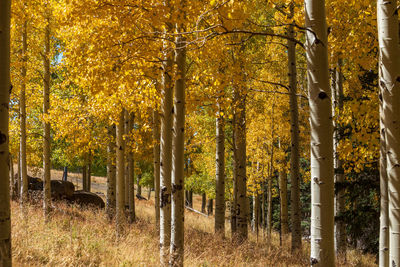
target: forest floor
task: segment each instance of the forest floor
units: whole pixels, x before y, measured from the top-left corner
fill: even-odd
[[[12,202],[12,241],[14,266],[147,266],[158,266],[159,258],[159,243],[157,230],[154,217],[154,203],[153,198],[148,201],[136,201],[136,211],[137,219],[134,224],[126,226],[124,236],[117,241],[115,234],[114,224],[106,219],[104,211],[87,209],[83,210],[73,206],[69,206],[64,203],[55,203],[50,222],[45,223],[41,206],[29,206],[22,209],[17,202]],[[308,241],[303,241],[303,249],[296,254],[290,254],[290,239],[280,245],[278,233],[273,233],[269,243],[266,239],[264,234],[261,230],[257,238],[255,233],[250,232],[248,241],[240,245],[233,244],[229,237],[229,222],[226,220],[226,234],[227,238],[223,239],[214,235],[213,231],[214,217],[186,211],[185,216],[185,266],[309,266],[309,245]],[[348,252],[346,263],[342,258],[336,266],[377,266],[373,255],[365,255],[353,250]],[[194,196],[194,209],[200,209],[201,203],[201,196]],[[104,177],[94,178],[102,186],[106,182]],[[58,179],[58,174],[52,177]]]

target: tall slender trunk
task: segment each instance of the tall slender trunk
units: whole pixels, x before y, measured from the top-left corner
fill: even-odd
[[[389,222],[388,197],[388,182],[387,171],[386,144],[386,140],[385,127],[383,119],[383,106],[382,91],[379,95],[380,105],[379,107],[380,111],[380,223],[379,246],[379,267],[389,267]]]
[[[46,18],[45,37],[45,44],[43,60],[44,73],[43,86],[43,113],[44,117],[43,126],[44,130],[43,139],[43,163],[44,175],[43,206],[45,217],[47,218],[51,208],[51,187],[50,182],[51,178],[50,173],[51,168],[50,163],[50,123],[46,120],[49,113],[50,105],[50,16],[48,13]]]
[[[16,183],[17,181],[16,188],[17,186],[16,194],[17,198],[19,198],[21,190],[21,185],[22,187],[21,182],[22,184],[21,177],[21,162],[20,158],[21,158],[20,156],[21,154],[19,150],[18,155],[17,172],[17,178]]]
[[[216,171],[215,204],[215,232],[220,234],[224,237],[225,229],[225,146],[224,141],[225,143],[224,119],[222,114],[221,116],[222,110],[220,104],[218,104],[218,112],[216,120]]]
[[[116,231],[117,237],[120,237],[122,233],[123,227],[125,223],[125,213],[124,215],[125,207],[124,197],[125,191],[124,175],[125,169],[125,148],[123,136],[124,134],[124,109],[120,113],[118,123],[116,129],[116,147],[117,145],[116,154],[116,197]]]
[[[85,155],[84,159],[85,157],[82,169],[82,189],[83,191],[87,191],[87,164],[85,163],[86,161],[86,157]]]
[[[201,212],[204,213],[206,212],[206,193],[202,193],[202,201],[201,208]]]
[[[207,214],[209,215],[213,215],[213,199],[210,198],[208,201],[207,206]]]
[[[21,171],[21,178],[22,182],[21,191],[21,197],[20,199],[22,204],[27,201],[28,195],[28,183],[27,172],[26,149],[26,106],[25,95],[26,87],[27,65],[27,21],[25,20],[23,25],[22,34],[22,60],[21,79],[20,102],[20,131],[21,131],[20,135]]]
[[[246,95],[240,95],[240,93],[236,91],[235,94],[237,94],[235,98],[238,100],[237,115],[237,122],[235,136],[235,145],[237,150],[236,161],[237,170],[236,171],[237,179],[236,183],[237,187],[237,204],[235,208],[236,212],[237,234],[237,238],[239,242],[246,240],[248,236],[248,217],[249,213],[248,209],[247,188],[246,184],[247,180],[246,173]]]
[[[116,168],[115,164],[116,156],[116,145],[115,141],[116,137],[116,129],[115,125],[111,125],[113,126],[108,127],[108,135],[110,140],[107,145],[107,185],[106,208],[106,212],[110,220],[115,216],[116,202]]]
[[[160,168],[160,262],[161,266],[167,266],[169,261],[169,251],[171,232],[171,184],[172,154],[172,121],[173,93],[171,76],[173,72],[173,60],[172,55],[167,52],[168,48],[166,44],[164,44],[165,54],[165,60],[163,65],[161,101],[161,110],[162,114],[161,119],[161,125]],[[167,32],[172,32],[172,26],[169,22],[167,25]],[[166,8],[170,8],[169,3],[168,3]]]
[[[254,193],[253,196],[253,220],[252,218],[253,229],[252,227],[253,232],[256,232],[258,238],[259,215],[259,211],[260,209],[259,205],[260,201],[259,202],[259,197],[258,193]]]
[[[328,56],[327,50],[328,46],[325,7],[325,1],[305,0],[306,29],[306,46],[308,77],[308,81],[311,133],[311,264],[314,266],[335,266],[334,233],[334,181],[333,158],[333,145],[332,136],[333,132],[330,87],[329,83]]]
[[[231,211],[231,235],[233,238],[237,231],[236,209],[237,203],[237,159],[236,138],[236,133],[235,135],[236,129],[236,112],[233,113],[232,126],[233,131],[232,136],[232,141],[233,147],[232,145],[233,159],[233,187],[232,189],[233,193],[230,213]]]
[[[272,227],[272,171],[271,169],[271,174],[268,180],[268,184],[267,205],[267,241],[269,245],[271,241]]]
[[[8,127],[9,115],[9,93],[11,88],[10,75],[10,12],[11,0],[0,1],[0,86],[0,153],[0,234],[0,265],[6,267],[11,267],[12,263],[11,250],[11,233],[10,208],[9,181],[8,177],[9,173],[9,131]]]
[[[142,188],[140,184],[141,176],[141,174],[139,174],[136,176],[137,190],[137,195],[141,196],[142,194]]]
[[[386,144],[386,155],[387,165],[386,169],[388,182],[388,194],[389,206],[388,210],[389,226],[389,262],[391,266],[400,266],[400,200],[399,196],[400,188],[400,116],[400,64],[399,29],[398,12],[397,1],[391,1],[377,0],[377,15],[379,47],[379,71],[380,75],[379,80],[380,89],[382,100],[382,115],[383,120]]]
[[[126,177],[128,180],[128,204],[129,208],[128,215],[128,219],[129,223],[133,223],[134,222],[136,218],[135,209],[135,200],[134,179],[135,174],[134,169],[134,155],[132,145],[134,141],[130,139],[129,141],[130,147],[127,146],[127,156],[128,174]],[[128,128],[127,135],[128,133],[131,137],[131,132],[134,128],[134,121],[135,115],[136,114],[133,113],[129,114],[125,114],[126,117],[128,115],[129,119]]]
[[[10,175],[10,191],[11,199],[16,199],[15,190],[16,190],[15,187],[14,169],[13,162],[12,154],[10,152],[9,157]]]
[[[160,124],[159,113],[157,109],[154,109],[153,114],[153,140],[154,148],[153,146],[154,170],[154,178],[155,200],[155,216],[156,224],[159,231],[160,217],[160,128],[159,130]]]
[[[280,216],[281,232],[284,240],[286,240],[287,234],[289,233],[288,220],[288,212],[287,191],[287,176],[286,171],[287,170],[283,169],[279,172],[279,181],[280,201],[280,205],[281,209]]]
[[[87,177],[86,184],[87,182],[86,187],[88,192],[92,191],[91,190],[91,171],[92,159],[92,155],[90,150],[89,150],[87,166],[86,168],[87,172]]]
[[[346,242],[345,223],[341,217],[344,211],[345,211],[344,194],[343,186],[340,185],[344,182],[344,170],[337,150],[339,145],[340,137],[339,131],[340,129],[336,119],[333,121],[334,125],[334,133],[333,137],[334,147],[334,155],[333,153],[334,161],[334,172],[335,184],[339,185],[336,191],[335,198],[335,214],[336,218],[335,223],[335,248],[337,256],[345,257],[346,251]],[[332,112],[334,117],[340,116],[343,108],[343,78],[341,70],[342,64],[342,60],[339,58],[336,69],[334,75],[336,76],[335,79],[334,88],[332,88]],[[336,115],[336,108],[338,112]]]
[[[130,180],[129,171],[129,165],[128,158],[129,150],[130,150],[128,141],[129,137],[129,123],[130,117],[129,113],[125,108],[124,111],[124,142],[125,160],[126,158],[125,165],[124,186],[124,204],[126,209],[130,208],[129,207],[129,178]]]
[[[176,73],[178,78],[175,83],[174,92],[174,113],[175,111],[173,130],[173,147],[172,186],[172,225],[171,229],[170,260],[170,266],[183,266],[184,254],[184,144],[185,114],[185,90],[186,68],[186,49],[185,38],[182,36],[178,36],[176,40],[175,58],[177,70]],[[177,26],[177,31],[181,32],[185,31],[183,25]]]
[[[297,94],[297,80],[296,57],[296,45],[292,40],[288,40],[288,66],[290,102],[291,144],[290,172],[291,184],[291,211],[292,233],[292,240],[291,247],[293,251],[301,248],[301,217],[300,194],[300,181],[299,162],[300,158],[299,149],[299,122]],[[291,24],[288,27],[288,38],[295,38],[294,26],[295,25]],[[292,0],[290,4],[290,13],[289,18],[293,20],[294,12],[294,4]]]

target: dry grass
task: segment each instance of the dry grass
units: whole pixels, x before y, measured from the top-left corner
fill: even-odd
[[[126,227],[125,236],[116,242],[114,225],[106,220],[103,211],[82,210],[59,203],[52,215],[51,221],[46,224],[40,207],[28,206],[23,212],[17,203],[12,203],[13,249],[14,266],[157,266],[159,261],[158,252],[158,234],[153,221],[154,209],[152,201],[137,201],[137,208],[138,219],[136,223]],[[303,250],[297,255],[291,255],[289,243],[280,248],[278,235],[274,233],[270,246],[262,239],[261,234],[257,243],[255,234],[250,234],[249,241],[239,246],[232,244],[229,238],[223,239],[216,237],[213,233],[213,218],[187,212],[185,216],[185,266],[308,266],[309,244],[305,244]],[[373,257],[369,255],[362,255],[352,250],[348,256],[348,263],[337,266],[375,266]]]

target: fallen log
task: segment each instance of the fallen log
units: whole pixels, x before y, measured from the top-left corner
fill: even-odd
[[[188,209],[188,210],[204,216],[207,217],[208,217],[208,215],[192,208],[188,206],[185,205],[185,208]]]

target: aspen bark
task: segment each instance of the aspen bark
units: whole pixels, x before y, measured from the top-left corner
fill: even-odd
[[[125,208],[128,209],[129,205],[129,164],[127,159],[128,159],[129,150],[130,150],[128,143],[129,129],[129,123],[130,117],[129,113],[125,108],[124,111],[124,142],[125,160],[126,158],[125,165],[124,185],[124,198]]]
[[[339,145],[340,138],[339,129],[339,125],[335,120],[333,121],[334,127],[334,133],[333,137],[334,147],[334,154],[333,152],[334,160],[334,175],[335,183],[339,185],[338,189],[335,195],[335,216],[337,216],[337,220],[335,220],[335,249],[337,256],[345,256],[346,252],[346,244],[345,225],[343,221],[340,217],[344,211],[344,193],[343,188],[341,185],[344,181],[344,172],[342,164],[337,150]],[[332,88],[332,112],[334,117],[340,116],[340,113],[343,108],[343,78],[341,70],[342,62],[340,58],[339,60],[334,75],[336,76],[335,79],[334,88]],[[338,112],[336,115],[336,108]]]
[[[271,241],[272,227],[272,175],[268,178],[268,183],[267,206],[267,241],[269,245]],[[271,173],[272,174],[272,171]]]
[[[214,228],[215,232],[223,236],[225,232],[225,144],[224,119],[222,114],[221,116],[222,109],[218,103],[218,108],[219,108],[216,120],[216,170],[215,205],[215,226]]]
[[[12,200],[16,199],[15,190],[15,185],[14,170],[12,154],[10,152],[9,156],[10,176],[10,195]]]
[[[249,213],[248,209],[247,188],[246,184],[247,180],[246,173],[246,95],[241,95],[243,96],[237,97],[238,101],[237,126],[236,130],[235,137],[237,153],[236,159],[237,173],[237,183],[236,181],[237,189],[237,203],[236,207],[237,237],[239,242],[246,240],[248,236],[248,217]]]
[[[292,236],[291,247],[293,251],[301,248],[301,215],[300,192],[300,169],[299,164],[300,160],[299,145],[299,128],[297,90],[297,80],[296,57],[296,44],[292,41],[293,39],[288,41],[288,66],[289,86],[290,116],[291,130],[290,128],[291,138],[290,176],[291,180],[291,210]],[[288,38],[295,38],[294,25],[290,24],[288,27]],[[290,4],[290,12],[289,19],[293,20],[294,12],[294,3],[293,0]]]
[[[176,72],[177,78],[174,89],[174,113],[175,111],[173,130],[173,147],[172,184],[172,221],[171,230],[170,259],[170,266],[183,266],[184,256],[184,148],[185,112],[185,90],[186,68],[186,49],[185,38],[180,35],[176,39],[175,59],[177,70]],[[178,25],[177,30],[179,32],[184,31],[184,27]]]
[[[388,183],[387,172],[386,145],[385,128],[383,118],[383,106],[382,91],[379,95],[380,107],[379,105],[380,113],[380,222],[379,245],[379,267],[389,267],[389,223],[388,198]]]
[[[46,116],[48,116],[50,107],[50,16],[51,15],[47,14],[45,32],[45,44],[43,60],[44,73],[43,86],[43,114],[44,118],[43,125],[44,130],[43,139],[43,168],[44,172],[43,187],[43,206],[45,217],[47,218],[51,208],[51,187],[50,182],[51,178],[50,173],[51,167],[50,156],[50,143],[51,139],[50,132],[50,123],[46,121]]]
[[[121,236],[123,227],[125,223],[125,213],[124,215],[125,207],[124,197],[125,191],[125,181],[124,177],[125,167],[125,148],[123,136],[124,134],[124,112],[123,109],[120,113],[118,123],[116,129],[116,144],[117,148],[116,153],[116,209],[116,231],[117,237]]]
[[[0,104],[0,171],[0,265],[6,267],[11,267],[12,263],[11,244],[10,198],[9,181],[9,131],[8,127],[9,115],[9,93],[11,88],[10,75],[10,12],[11,0],[0,1]]]
[[[311,260],[311,265],[325,267],[335,266],[334,233],[334,182],[333,159],[333,143],[332,138],[333,132],[330,87],[329,82],[328,59],[327,47],[328,48],[326,19],[325,10],[325,1],[309,0],[305,0],[306,29],[306,44],[308,87],[309,95],[311,142]]]
[[[260,202],[258,193],[253,193],[253,216],[252,223],[253,229],[252,227],[253,232],[256,232],[258,238],[259,220],[259,211],[260,209],[259,204]]]
[[[171,232],[171,184],[172,154],[172,111],[173,103],[172,99],[173,93],[171,77],[173,68],[173,60],[172,55],[166,53],[165,60],[163,65],[161,101],[161,110],[162,114],[161,118],[160,157],[160,262],[161,266],[167,266],[169,261],[169,251]],[[172,32],[172,25],[167,24],[168,32]],[[164,49],[167,50],[167,45],[164,43]],[[169,9],[169,4],[167,6]]]
[[[108,135],[110,139],[107,145],[107,185],[106,208],[106,212],[110,220],[115,216],[116,204],[116,165],[115,167],[116,161],[116,145],[115,141],[116,137],[116,128],[114,124],[108,128]]]
[[[282,236],[283,236],[285,240],[288,233],[289,233],[288,220],[288,212],[287,191],[287,177],[286,170],[284,169],[279,172],[279,181],[280,201],[280,209],[281,207],[280,217],[281,223],[280,221],[281,226],[281,230]]]
[[[153,145],[154,171],[154,178],[155,200],[155,214],[156,224],[159,231],[160,217],[160,128],[159,130],[160,124],[159,113],[157,109],[156,108],[153,112]]]
[[[232,139],[233,147],[232,146],[233,154],[233,190],[232,188],[233,193],[231,205],[231,236],[234,237],[237,231],[236,209],[237,203],[237,158],[236,139],[235,135],[236,136],[235,132],[237,131],[236,128],[236,112],[234,112],[233,117],[232,123],[233,133]]]
[[[20,156],[21,164],[21,181],[22,179],[21,188],[21,197],[20,200],[22,205],[27,201],[28,197],[28,183],[27,172],[26,149],[26,103],[25,99],[27,72],[27,23],[26,18],[23,25],[22,34],[22,60],[21,79],[20,102],[20,148],[21,158]]]
[[[127,145],[127,166],[128,174],[129,175],[125,176],[128,180],[128,219],[129,223],[133,223],[134,222],[136,218],[135,209],[135,200],[134,179],[135,174],[134,169],[134,154],[132,149],[133,140],[129,140],[130,142],[129,141],[130,146],[128,147]],[[129,136],[134,128],[134,120],[135,116],[134,113],[130,113],[132,114],[124,114],[129,118],[127,135],[128,134]]]
[[[399,194],[400,190],[400,102],[400,64],[399,29],[397,1],[393,1],[377,0],[377,15],[379,48],[379,83],[382,100],[381,115],[383,119],[386,144],[386,168],[388,184],[388,197],[389,203],[388,207],[389,229],[389,262],[390,266],[400,266],[400,198]]]

